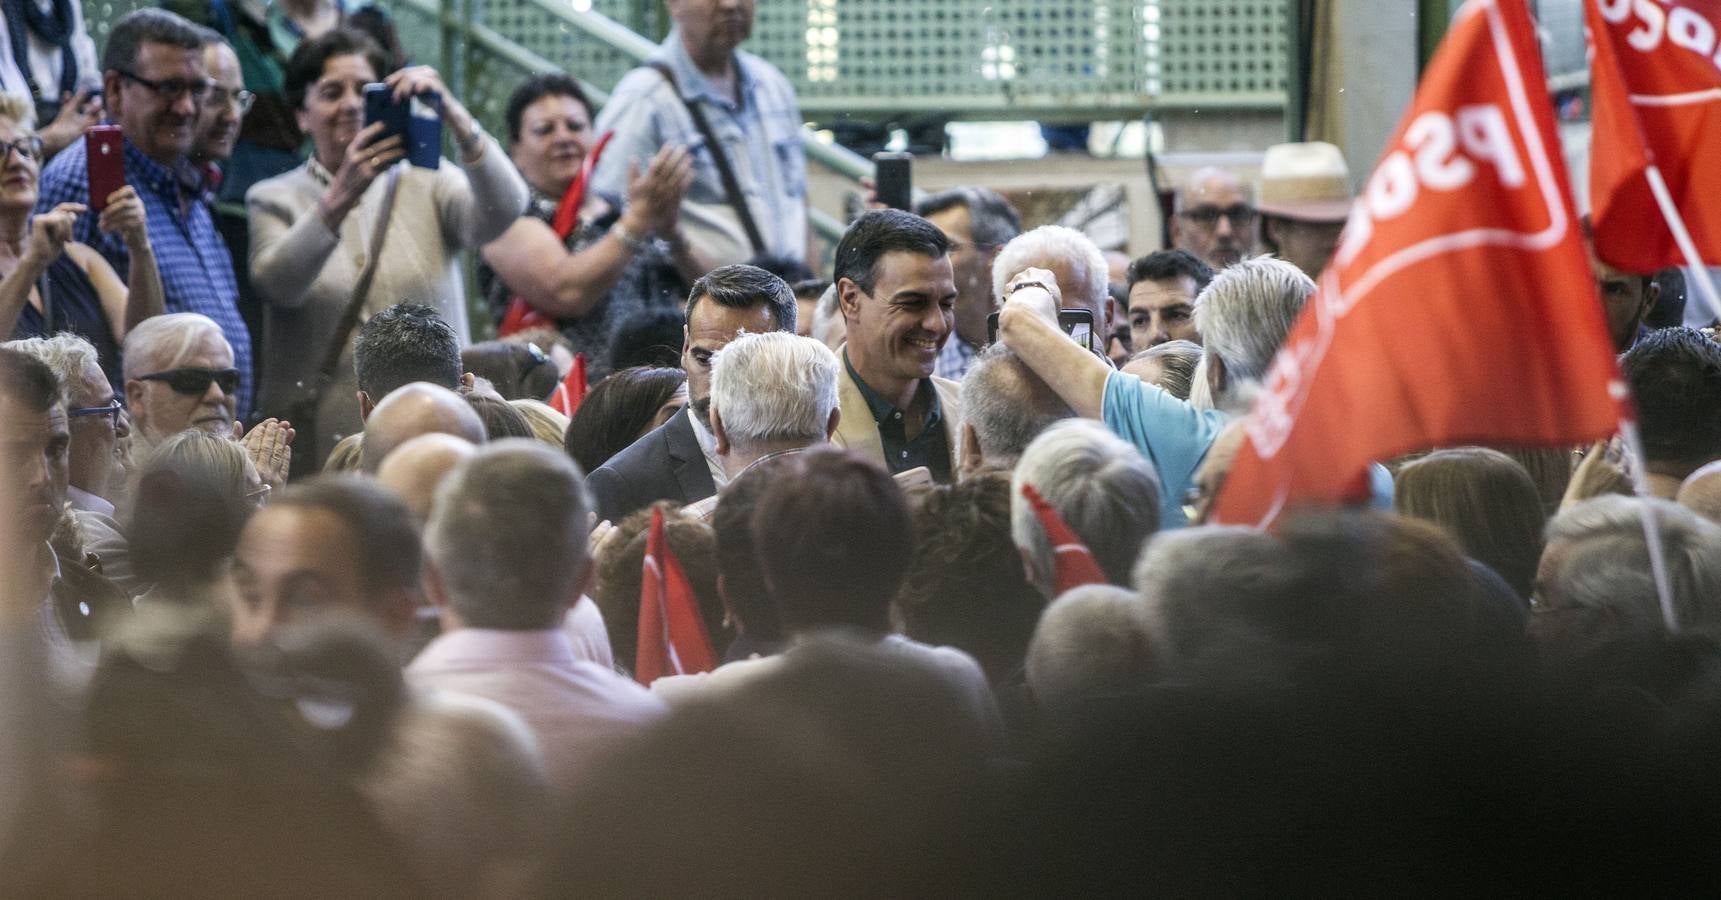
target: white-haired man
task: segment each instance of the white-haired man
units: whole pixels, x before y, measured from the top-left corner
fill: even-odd
[[[0,345],[33,356],[46,364],[66,389],[70,439],[68,462],[68,501],[78,509],[111,517],[115,511],[109,489],[118,487],[120,443],[129,439],[130,423],[99,363],[96,348],[86,339],[66,332],[47,338],[29,338]]]
[[[1721,527],[1667,500],[1609,495],[1589,500],[1561,512],[1548,523],[1546,544],[1536,578],[1535,614],[1529,630],[1548,655],[1567,660],[1616,638],[1658,633],[1665,628],[1651,567],[1643,517],[1652,516],[1663,543],[1675,618],[1681,632],[1721,635]]]
[[[827,442],[840,424],[837,383],[840,364],[834,352],[818,341],[784,332],[776,332],[738,337],[718,354],[712,376],[710,417],[720,462],[730,481],[762,459]]]
[[[960,469],[964,478],[985,468],[1007,472],[1013,469],[1029,444],[1054,422],[1074,416],[1073,411],[1007,347],[994,344],[977,357],[962,381],[962,394],[965,400]]]
[[[1131,583],[1132,570],[1144,543],[1160,526],[1159,484],[1151,464],[1132,447],[1097,422],[1077,419],[1055,423],[1030,443],[1013,472],[1011,496],[1011,533],[1024,561],[1027,577],[1049,600],[1056,597],[1056,551],[1035,511],[1023,495],[1024,485],[1032,485],[1087,547],[1111,584],[1125,586]]]
[[[1059,292],[1059,307],[1088,309],[1093,317],[1093,328],[1088,343],[1092,350],[1104,350],[1106,337],[1111,333],[1111,303],[1108,291],[1109,269],[1103,252],[1082,232],[1063,226],[1047,225],[1025,232],[1008,242],[994,259],[991,271],[993,294],[1001,304],[1012,275],[1031,268],[1049,271]]]
[[[241,375],[222,327],[209,317],[195,313],[175,313],[149,318],[127,333],[123,347],[123,371],[127,406],[133,419],[137,450],[145,451],[178,432],[195,429],[239,437],[236,415]],[[284,485],[290,463],[293,432],[289,424],[270,417],[252,428],[241,441],[264,481],[277,489]]]
[[[662,716],[665,707],[645,690],[610,670],[579,658],[561,626],[566,613],[579,599],[592,571],[587,550],[592,505],[579,470],[567,456],[533,440],[507,439],[486,445],[460,466],[439,487],[425,538],[430,563],[425,584],[440,613],[443,631],[405,671],[408,682],[418,688],[470,694],[490,699],[521,715],[537,736],[552,782],[566,791],[586,776],[597,755],[612,743]]]
[[[1029,268],[1011,278],[1000,320],[1000,338],[1080,416],[1099,419],[1152,460],[1160,480],[1161,528],[1178,528],[1187,522],[1181,502],[1209,446],[1266,371],[1316,285],[1292,264],[1267,257],[1243,261],[1220,273],[1197,300],[1197,327],[1204,340],[1202,367],[1218,409],[1200,409],[1130,375],[1113,370],[1105,362],[1065,337],[1057,325],[1058,285],[1050,271]]]

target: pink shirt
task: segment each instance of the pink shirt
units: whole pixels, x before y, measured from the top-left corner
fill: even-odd
[[[563,630],[515,631],[465,628],[446,633],[432,641],[404,671],[408,683],[420,689],[461,693],[492,700],[521,716],[537,738],[551,781],[566,792],[586,774],[595,758],[616,740],[636,733],[665,715],[665,705],[644,688],[600,666],[578,658]]]

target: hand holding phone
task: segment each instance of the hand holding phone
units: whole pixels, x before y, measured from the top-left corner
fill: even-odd
[[[387,84],[373,83],[365,86],[365,124],[382,123],[384,131],[377,141],[399,136],[406,150],[406,157],[412,165],[422,168],[435,169],[439,166],[442,122],[442,97],[439,93],[429,92],[398,98]]]
[[[105,209],[110,196],[126,184],[123,155],[123,137],[119,125],[95,125],[85,133],[87,171],[90,208],[98,212]]]

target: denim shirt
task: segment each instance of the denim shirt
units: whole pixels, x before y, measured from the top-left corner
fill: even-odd
[[[178,173],[147,156],[128,139],[124,141],[125,182],[134,187],[145,205],[147,228],[164,293],[166,312],[197,312],[217,322],[231,347],[241,379],[237,400],[239,418],[244,419],[251,407],[253,378],[251,338],[237,307],[238,290],[230,254],[216,228],[210,206],[199,197],[186,197]],[[48,211],[65,202],[89,204],[85,142],[75,141],[51,160],[41,174],[37,213]],[[97,227],[98,215],[93,210],[77,218],[72,237],[100,252],[123,280],[129,273],[129,251],[119,234],[102,234]]]
[[[735,54],[738,102],[732,102],[692,63],[677,28],[665,39],[651,61],[668,63],[684,96],[701,105],[714,134],[721,142],[769,253],[803,260],[807,241],[807,177],[805,155],[800,142],[801,118],[793,88],[781,71],[759,57],[739,50]],[[626,196],[628,164],[634,161],[642,172],[653,155],[666,143],[687,147],[694,154],[696,177],[685,198],[687,204],[727,208],[728,200],[716,165],[689,113],[658,71],[640,67],[625,75],[598,117],[594,130],[599,134],[613,129],[615,134],[592,178],[595,190]]]

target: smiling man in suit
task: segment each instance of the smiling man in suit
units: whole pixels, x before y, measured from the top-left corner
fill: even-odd
[[[795,332],[796,301],[791,288],[781,278],[754,266],[741,264],[718,267],[696,281],[689,293],[682,355],[690,401],[686,411],[644,436],[590,474],[586,483],[596,499],[600,518],[613,522],[660,499],[687,504],[712,496],[727,480],[716,450],[716,440],[709,423],[712,364],[717,353],[743,333]]]
[[[954,330],[956,290],[947,237],[926,219],[896,210],[876,210],[863,215],[848,229],[838,247],[835,264],[838,298],[849,338],[840,353],[844,364],[839,376],[840,423],[832,441],[885,466],[893,475],[924,466],[939,484],[954,480],[961,417],[959,384],[933,375],[939,354]]]

